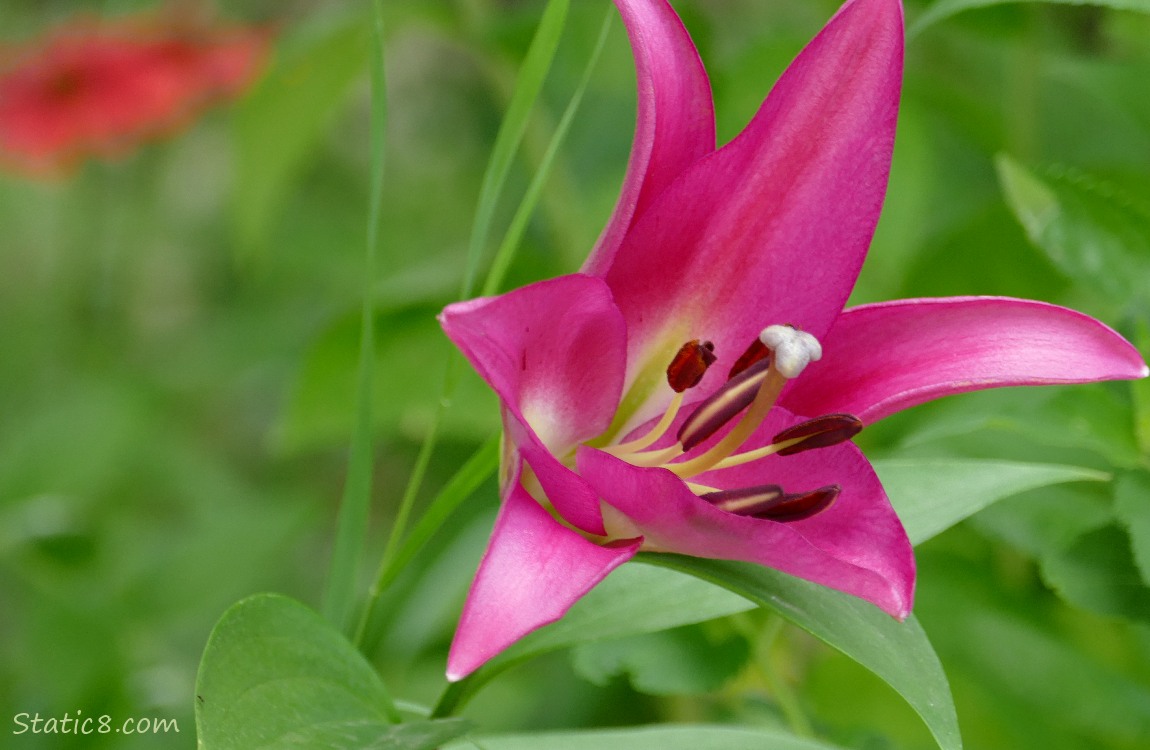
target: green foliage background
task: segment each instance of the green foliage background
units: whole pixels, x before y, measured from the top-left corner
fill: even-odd
[[[370,170],[369,17],[362,2],[218,2],[226,18],[275,23],[283,30],[272,69],[246,100],[208,115],[187,132],[112,164],[88,164],[72,179],[46,184],[0,175],[0,704],[5,722],[17,713],[177,717],[181,733],[156,737],[16,737],[0,725],[0,748],[192,747],[195,672],[211,626],[232,603],[254,592],[276,591],[320,607],[354,417]],[[915,26],[931,2],[906,0],[910,37],[898,141],[884,216],[854,302],[927,295],[1002,294],[1065,303],[1102,319],[1150,351],[1150,23],[1137,4],[994,3]],[[921,545],[916,613],[950,680],[966,745],[972,748],[1067,750],[1140,748],[1150,739],[1150,395],[1145,382],[970,394],[927,405],[867,430],[858,440],[875,459],[985,459],[1080,466],[1109,477],[1020,492]],[[366,582],[435,412],[449,349],[432,316],[458,293],[483,169],[544,3],[503,0],[390,0],[384,4],[388,115],[375,326],[375,492]],[[825,742],[867,750],[932,748],[924,725],[890,688],[846,657],[758,610],[681,628],[552,653],[500,675],[463,711],[487,732],[634,725],[661,721],[738,723],[771,731],[806,726]],[[504,288],[577,269],[609,214],[626,163],[634,118],[634,74],[625,34],[616,22]],[[429,706],[440,692],[446,647],[497,505],[488,479],[395,582],[366,629],[365,650],[393,694]],[[738,132],[789,60],[836,9],[836,0],[676,1],[713,78],[721,142]],[[607,0],[576,0],[493,225],[502,235],[585,68]],[[496,401],[470,372],[456,388],[419,503],[428,499],[499,425]],[[79,11],[122,12],[150,3],[6,0],[0,8],[4,43],[24,38]]]

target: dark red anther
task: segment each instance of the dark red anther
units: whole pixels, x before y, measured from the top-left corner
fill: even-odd
[[[752,516],[770,507],[784,497],[784,490],[778,485],[763,485],[731,490],[724,490],[705,493],[699,496],[722,510],[745,516]]]
[[[798,438],[803,440],[795,444],[777,451],[778,455],[784,456],[799,453],[811,449],[825,447],[847,441],[862,430],[864,425],[856,416],[838,413],[821,416],[793,426],[782,431],[773,437],[772,445]]]
[[[751,514],[753,517],[780,522],[792,522],[806,519],[824,511],[833,504],[841,492],[841,487],[837,485],[830,485],[808,492],[783,495],[773,502]]]
[[[764,359],[768,358],[771,354],[771,350],[756,337],[748,348],[736,361],[732,366],[728,375],[728,379],[734,378],[752,365]]]
[[[685,451],[690,450],[713,434],[737,414],[753,402],[766,375],[771,361],[767,359],[755,363],[745,371],[729,381],[709,397],[702,401],[680,427],[677,436]]]
[[[678,351],[667,368],[667,381],[675,392],[682,392],[693,387],[698,384],[711,364],[716,361],[713,342],[707,341],[691,340],[682,346]]]

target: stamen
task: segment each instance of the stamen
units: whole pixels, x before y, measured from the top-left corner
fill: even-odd
[[[673,390],[680,393],[697,385],[708,369],[716,360],[713,343],[709,341],[700,342],[696,339],[688,342],[681,347],[667,368],[667,380]]]
[[[708,438],[737,414],[753,402],[770,366],[770,360],[761,360],[735,378],[729,381],[701,403],[682,425],[677,436],[685,451],[690,450]]]
[[[708,369],[717,360],[712,342],[695,339],[687,342],[679,349],[668,366],[666,372],[668,383],[676,393],[659,422],[646,434],[633,440],[605,448],[611,454],[623,457],[643,450],[658,441],[672,424],[684,400],[684,392],[698,384]],[[668,457],[673,458],[676,452]]]
[[[619,456],[630,453],[641,451],[653,444],[664,435],[676,417],[684,399],[684,392],[676,393],[660,421],[646,434],[631,441],[603,448],[606,452]]]
[[[785,496],[782,488],[777,485],[763,485],[731,490],[723,490],[705,493],[699,496],[721,510],[745,516],[755,516],[759,513],[768,510],[779,502]]]
[[[768,369],[747,412],[721,440],[701,455],[682,463],[666,466],[679,477],[690,477],[708,470],[733,453],[754,431],[764,420],[787,383],[787,379],[781,375],[770,360],[764,360],[759,364],[768,363]],[[757,365],[743,374],[751,374]]]
[[[744,353],[738,359],[731,368],[728,375],[728,379],[732,379],[747,369],[752,365],[770,356],[771,351],[760,339],[756,337]]]
[[[760,339],[764,345],[773,350],[775,366],[783,377],[790,379],[797,378],[809,363],[821,359],[822,349],[817,339],[810,334],[788,325],[770,325],[760,333]]]
[[[830,485],[809,492],[784,495],[751,515],[752,517],[780,522],[793,522],[809,518],[828,509],[835,501],[841,492],[841,485]]]
[[[792,426],[773,436],[772,445],[799,439],[799,441],[779,449],[777,453],[782,456],[791,455],[815,448],[826,447],[847,441],[862,430],[864,425],[858,418],[852,415],[839,413],[826,415]]]
[[[730,455],[714,465],[712,469],[724,469],[755,461],[770,455],[790,455],[814,448],[825,447],[846,441],[863,429],[861,421],[851,415],[843,414],[834,414],[821,417],[796,425],[777,434],[768,445],[752,450]],[[826,427],[824,432],[817,431]],[[821,423],[824,427],[815,427]]]
[[[789,379],[797,377],[810,361],[821,359],[822,347],[814,336],[788,325],[772,325],[761,331],[760,340],[773,351],[773,356],[753,366],[733,381],[728,382],[728,387],[763,364],[768,362],[768,369],[747,412],[721,440],[703,454],[685,462],[666,467],[681,477],[689,477],[708,470],[732,454],[760,425],[775,403]]]

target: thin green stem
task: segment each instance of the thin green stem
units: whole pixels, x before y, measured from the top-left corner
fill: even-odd
[[[550,141],[537,170],[512,220],[501,244],[494,258],[481,292],[484,296],[496,294],[501,288],[508,269],[515,254],[520,246],[529,221],[537,206],[557,155],[565,139],[573,119],[579,108],[610,31],[614,10],[610,9],[603,21],[598,39],[583,73],[582,78],[562,116]]]
[[[806,715],[797,696],[787,681],[776,669],[774,660],[771,656],[771,649],[781,635],[786,620],[775,614],[769,614],[765,626],[759,629],[746,614],[732,617],[736,627],[753,646],[753,668],[775,697],[782,712],[793,733],[799,737],[813,738],[815,734],[810,720]]]
[[[523,64],[510,104],[501,124],[483,179],[468,248],[460,296],[465,299],[472,296],[484,252],[490,232],[491,222],[515,154],[522,140],[530,115],[551,65],[561,35],[570,0],[550,0],[544,12]]]
[[[474,279],[489,232],[491,219],[514,155],[522,138],[526,123],[551,64],[566,17],[569,0],[550,0],[528,52],[507,113],[501,126],[485,175],[467,257],[467,267],[461,291],[461,297],[469,297],[474,291]],[[367,602],[361,612],[353,637],[361,644],[374,608],[386,587],[398,573],[401,564],[410,558],[415,532],[401,552],[400,547],[415,500],[422,486],[427,467],[437,445],[439,429],[453,397],[460,374],[461,357],[452,353],[446,366],[439,403],[404,492]],[[484,290],[497,288],[519,245],[526,222],[537,201],[546,174],[561,141],[574,111],[569,105],[565,124],[561,124],[545,162],[525,196],[501,246],[495,263],[485,279]],[[420,520],[419,537],[430,537],[447,518],[436,512],[426,526]],[[592,60],[597,59],[602,39]],[[430,507],[437,507],[438,497]]]
[[[386,102],[383,54],[382,12],[379,0],[374,1],[375,34],[371,68],[372,116],[371,143],[371,176],[364,270],[365,279],[361,317],[361,330],[356,402],[357,406],[346,480],[337,520],[337,529],[328,584],[323,603],[324,616],[346,631],[352,624],[356,584],[366,539],[373,483],[372,394],[374,375],[375,333],[374,329],[375,311],[373,287],[377,266],[383,188]],[[388,713],[398,718],[395,707],[391,705]]]

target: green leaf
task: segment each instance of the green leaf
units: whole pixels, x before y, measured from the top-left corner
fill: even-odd
[[[839,750],[836,746],[808,739],[799,738],[779,730],[760,728],[753,729],[716,725],[685,725],[571,732],[557,732],[481,737],[472,742],[462,740],[449,744],[445,750],[560,750]]]
[[[874,466],[913,544],[922,543],[998,500],[1032,489],[1066,482],[1083,481],[1106,481],[1111,477],[1106,473],[1080,467],[1048,464],[1032,464],[1001,461],[949,459],[874,460]]]
[[[867,602],[831,589],[801,580],[762,566],[739,562],[712,560],[660,554],[644,556],[646,561],[689,573],[724,587],[774,611],[874,672],[906,699],[924,721],[942,750],[958,750],[962,745],[952,696],[940,663],[923,630],[913,616],[903,623],[898,622]]]
[[[1028,492],[992,507],[972,518],[972,524],[981,531],[1002,540],[1037,559],[1056,554],[1072,545],[1079,536],[1111,524],[1114,519],[1108,500],[1108,487],[1082,484],[1046,487],[1040,492]]]
[[[1129,534],[1133,557],[1141,574],[1143,582],[1150,584],[1150,476],[1145,472],[1131,473],[1121,475],[1115,484],[1115,498],[1114,511],[1118,518],[1125,526]]]
[[[359,14],[344,23],[318,33],[308,29],[306,38],[297,37],[280,45],[278,58],[270,71],[240,106],[236,119],[236,185],[233,203],[235,228],[240,251],[249,254],[262,249],[276,214],[292,187],[292,181],[316,147],[326,126],[346,97],[351,85],[362,72],[369,56],[372,25]]]
[[[616,570],[575,604],[562,619],[530,634],[465,679],[450,686],[436,707],[435,715],[446,715],[456,710],[494,677],[511,667],[542,654],[579,644],[669,629],[752,609],[754,605],[744,598],[692,576],[644,565],[624,565]]]
[[[317,614],[291,598],[264,593],[238,602],[221,617],[208,640],[196,681],[196,717],[199,746],[205,750],[267,750],[322,747],[337,750],[428,750],[464,733],[470,724],[464,720],[417,721],[401,725],[390,723],[386,708],[391,700],[378,674],[337,630]]]
[[[1045,580],[1063,599],[1076,606],[1102,614],[1146,622],[1150,622],[1150,592],[1140,576],[1131,551],[1131,540],[1124,530],[1114,524],[1082,534],[1066,549],[1042,559],[1042,573]]]
[[[626,676],[636,690],[652,695],[687,695],[716,691],[740,671],[751,652],[747,641],[740,637],[729,636],[717,641],[698,625],[606,641],[579,645],[572,653],[574,668],[583,677],[596,685],[605,686],[615,677]]]
[[[963,11],[997,5],[1024,2],[1043,2],[1052,4],[1075,5],[1085,5],[1112,8],[1118,10],[1128,10],[1150,12],[1150,0],[938,0],[910,24],[907,34],[908,38],[912,38],[928,27]]]
[[[1150,304],[1150,212],[1117,187],[1080,172],[1046,170],[1040,177],[1006,155],[1000,154],[996,160],[999,178],[1008,203],[1032,243],[1044,252],[1056,267],[1077,283],[1092,289],[1099,297],[1117,301],[1135,310],[1145,310]]]

